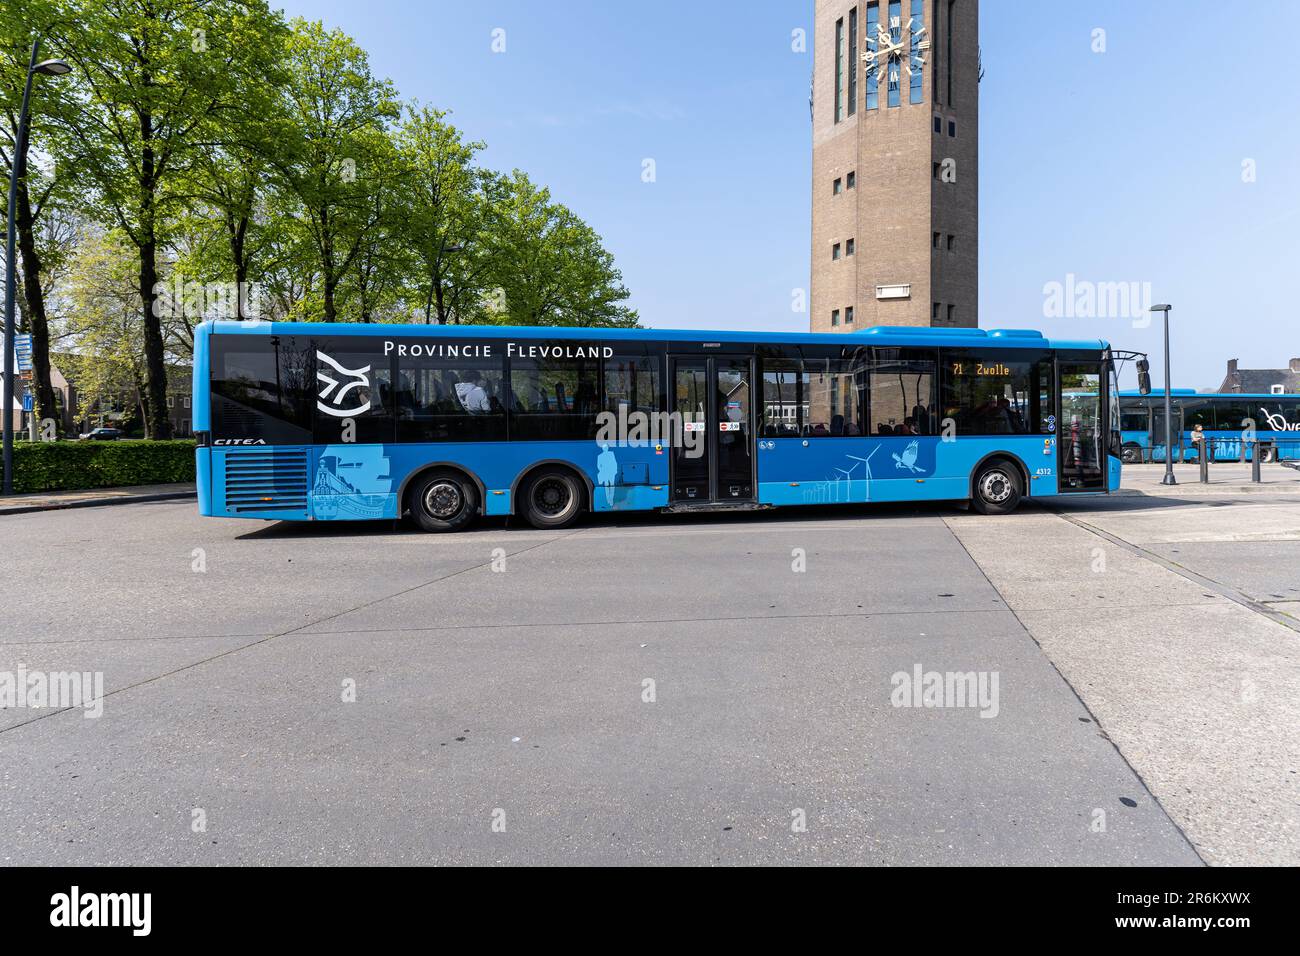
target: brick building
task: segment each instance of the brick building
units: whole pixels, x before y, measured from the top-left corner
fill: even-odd
[[[1228,360],[1225,378],[1217,391],[1224,393],[1257,394],[1296,393],[1300,392],[1300,358],[1291,358],[1287,368],[1275,369],[1239,369],[1237,359]]]
[[[814,34],[812,205],[811,331],[845,331],[873,325],[976,327],[978,316],[978,0],[816,0]]]

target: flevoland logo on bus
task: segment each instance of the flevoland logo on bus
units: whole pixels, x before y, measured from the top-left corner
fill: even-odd
[[[342,383],[324,370],[317,370],[317,379],[322,385],[318,393],[317,409],[323,413],[338,418],[347,418],[363,414],[370,409],[371,403],[368,397],[370,386],[368,374],[371,370],[371,364],[355,369],[347,368],[325,353],[317,350],[316,355],[318,360],[324,363],[337,374],[351,380]],[[366,389],[355,397],[349,401],[349,394],[355,389]],[[356,403],[363,395],[367,396],[363,402]]]

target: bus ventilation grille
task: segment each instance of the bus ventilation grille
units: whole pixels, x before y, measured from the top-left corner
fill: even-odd
[[[308,470],[306,450],[271,449],[266,451],[232,451],[227,453],[225,460],[225,503],[227,512],[305,511],[307,506]]]

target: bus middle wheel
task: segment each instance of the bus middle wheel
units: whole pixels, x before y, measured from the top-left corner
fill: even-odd
[[[564,469],[542,469],[531,477],[525,491],[523,512],[526,519],[533,527],[545,530],[567,527],[577,519],[581,511],[583,497],[581,485],[572,473]]]

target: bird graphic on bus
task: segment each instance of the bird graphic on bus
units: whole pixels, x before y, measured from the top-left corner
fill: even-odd
[[[370,409],[371,403],[368,397],[361,405],[349,408],[343,406],[345,396],[354,389],[364,387],[368,392],[370,384],[367,374],[371,369],[370,364],[358,369],[347,369],[328,355],[318,350],[316,354],[318,360],[326,364],[341,375],[350,376],[353,380],[339,388],[340,382],[322,370],[317,370],[317,379],[325,386],[319,391],[317,406],[320,411],[331,416],[345,418],[363,414]],[[320,399],[330,399],[330,404],[326,404]]]
[[[896,469],[907,470],[912,473],[921,473],[922,469],[915,465],[919,455],[919,444],[918,440],[912,440],[903,450],[901,454],[896,453],[892,454]]]

